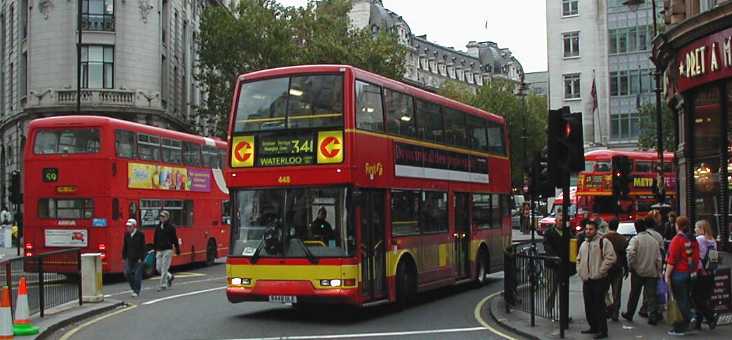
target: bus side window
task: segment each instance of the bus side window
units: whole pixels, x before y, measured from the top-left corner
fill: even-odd
[[[116,138],[115,142],[116,150],[116,156],[124,158],[129,158],[131,159],[136,157],[135,136],[134,132],[123,130],[116,130]]]
[[[139,221],[139,218],[137,214],[138,209],[137,204],[135,201],[130,201],[128,209],[128,218],[133,218]]]
[[[231,203],[228,199],[227,201],[223,201],[221,204],[221,223],[227,225],[231,224]]]

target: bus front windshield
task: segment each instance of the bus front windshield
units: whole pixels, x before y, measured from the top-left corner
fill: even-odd
[[[36,134],[33,149],[35,154],[65,154],[94,153],[99,152],[100,148],[100,133],[98,128],[67,128],[65,129],[45,129],[39,130]]]
[[[237,207],[236,206],[237,225],[232,229],[233,237],[233,255],[272,257],[337,257],[352,256],[355,248],[355,233],[348,219],[346,205],[346,188],[329,188],[276,189],[260,190],[241,190],[236,193]]]

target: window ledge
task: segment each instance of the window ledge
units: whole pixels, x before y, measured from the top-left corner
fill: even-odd
[[[581,101],[582,98],[580,97],[576,97],[578,98],[564,98],[564,101],[570,102]]]
[[[575,18],[580,16],[578,12],[577,14],[563,15],[561,15],[561,19],[566,19]]]
[[[567,60],[580,59],[581,57],[582,56],[579,55],[575,56],[563,57],[563,60]]]

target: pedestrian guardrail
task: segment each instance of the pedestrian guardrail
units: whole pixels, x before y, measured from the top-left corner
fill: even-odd
[[[78,301],[79,305],[82,305],[81,282],[81,249],[65,249],[31,256],[18,257],[0,261],[0,283],[10,288],[12,294],[11,305],[14,311],[17,296],[20,278],[25,277],[27,282],[29,309],[31,315],[39,313],[42,318],[48,309],[61,305]]]
[[[538,254],[536,248],[532,247],[527,243],[519,243],[512,246],[505,254],[504,291],[504,296],[507,312],[514,309],[531,314],[531,322],[533,327],[535,315],[555,321],[559,319],[559,306],[560,258]]]

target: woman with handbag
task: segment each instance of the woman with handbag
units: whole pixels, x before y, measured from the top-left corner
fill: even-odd
[[[668,332],[669,335],[676,336],[680,336],[685,335],[690,323],[692,315],[689,300],[692,283],[696,276],[700,259],[699,254],[699,245],[696,239],[691,235],[687,235],[689,228],[689,220],[684,216],[679,216],[676,221],[676,229],[677,233],[672,240],[670,244],[666,261],[665,279],[671,290],[672,294],[672,300],[669,304],[675,304],[678,308],[681,314],[680,320],[674,320],[673,325],[673,329]],[[673,306],[669,306],[670,311]]]
[[[705,319],[710,329],[716,328],[717,318],[710,305],[712,291],[714,290],[714,273],[718,262],[717,243],[712,229],[708,221],[704,220],[696,221],[695,227],[696,237],[699,247],[700,257],[699,272],[696,282],[693,288],[692,297],[695,309],[695,316],[691,323],[695,329],[700,330],[703,319]]]

